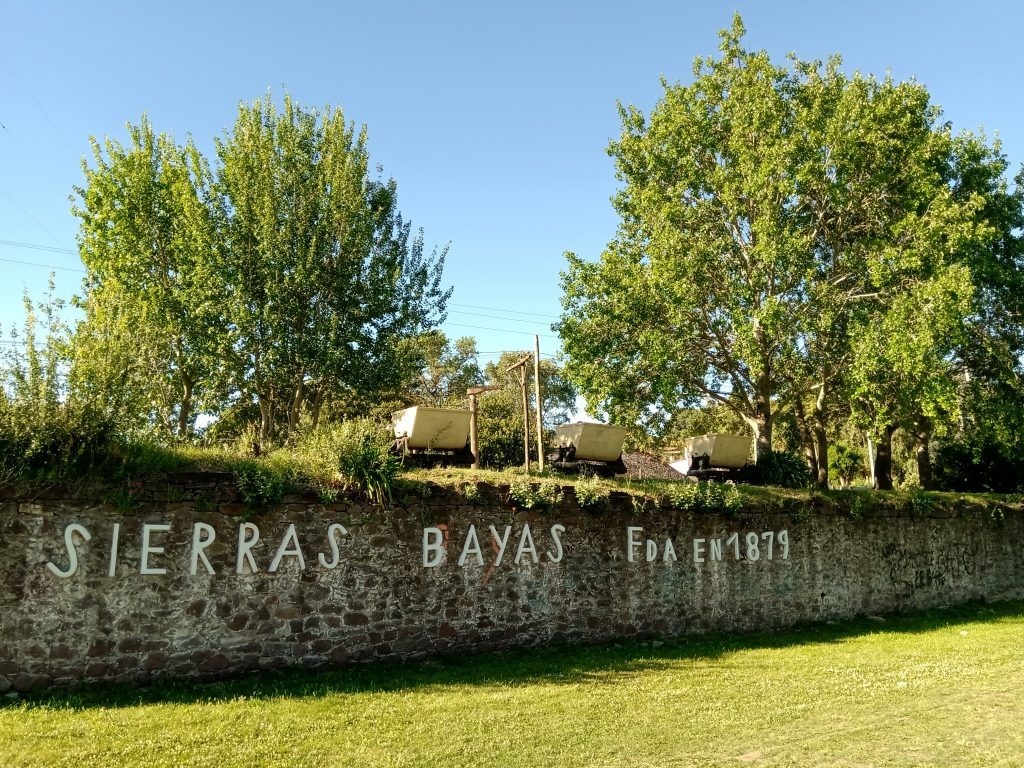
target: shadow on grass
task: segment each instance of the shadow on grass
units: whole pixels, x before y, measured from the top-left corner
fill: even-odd
[[[1024,617],[1024,600],[988,604],[971,603],[955,607],[891,616],[884,620],[861,618],[830,624],[802,625],[782,631],[740,635],[702,635],[664,641],[631,640],[602,645],[520,649],[499,653],[452,656],[406,663],[373,663],[342,668],[264,672],[214,683],[174,680],[161,681],[150,686],[101,685],[70,691],[49,692],[0,704],[0,708],[19,706],[69,709],[114,708],[153,704],[183,704],[212,703],[242,698],[255,699],[293,698],[437,688],[469,685],[570,684],[588,681],[613,680],[616,676],[653,670],[681,660],[714,661],[735,652],[837,642],[874,633],[921,633],[964,624],[994,622]]]

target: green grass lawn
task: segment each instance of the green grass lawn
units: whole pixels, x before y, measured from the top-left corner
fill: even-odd
[[[1024,601],[874,621],[861,621],[773,634],[587,648],[540,650],[392,667],[372,666],[319,674],[293,673],[207,685],[167,685],[138,690],[121,688],[63,694],[0,706],[0,766],[470,766],[712,766],[716,765],[799,766],[1024,766]]]

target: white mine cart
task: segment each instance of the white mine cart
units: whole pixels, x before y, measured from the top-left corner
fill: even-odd
[[[406,463],[424,466],[441,466],[445,465],[468,466],[473,463],[474,458],[468,446],[471,412],[467,410],[418,406],[414,406],[393,413],[392,418],[395,438],[394,451],[401,455]]]
[[[676,469],[691,477],[708,480],[737,480],[741,478],[744,469],[747,465],[751,447],[751,437],[726,434],[710,434],[687,438],[685,442],[685,452],[683,460],[672,465]]]
[[[626,473],[626,467],[622,460],[622,448],[626,432],[624,427],[596,423],[577,422],[556,427],[557,453],[549,455],[549,461],[555,469],[569,472],[578,471],[607,476]]]

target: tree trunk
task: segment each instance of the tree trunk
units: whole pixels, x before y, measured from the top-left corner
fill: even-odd
[[[754,400],[754,419],[747,419],[753,428],[755,439],[755,462],[762,453],[770,452],[772,448],[772,433],[774,417],[771,408],[771,390],[767,377],[763,376],[758,379]]]
[[[755,446],[754,444],[755,452],[754,459],[756,464],[758,457],[771,450],[771,440],[772,424],[770,421],[766,423],[756,418],[744,415],[744,420],[752,430],[754,436]]]
[[[172,347],[172,356],[180,377],[182,385],[181,397],[178,404],[179,408],[177,419],[177,424],[173,427],[178,438],[183,439],[188,436],[191,415],[192,395],[195,381],[186,373],[185,356],[182,350],[182,342],[180,337],[174,340]]]
[[[933,429],[933,424],[930,418],[922,414],[918,414],[915,418],[913,424],[913,431],[920,487],[925,490],[933,490],[934,486],[929,445]]]
[[[870,433],[866,433],[866,443],[871,486],[874,488],[876,475],[875,469],[876,453],[874,444],[870,435]]]
[[[194,384],[191,379],[183,375],[182,396],[179,404],[179,408],[177,428],[177,435],[179,439],[185,439],[188,435],[191,418],[192,393]]]
[[[799,432],[809,475],[812,479],[818,477],[818,468],[814,437],[811,428],[809,427],[803,402],[800,398],[797,398],[794,408],[797,427]]]
[[[893,424],[884,427],[876,444],[875,469],[875,490],[893,490],[892,473],[892,436],[896,428]]]
[[[294,436],[298,428],[304,394],[304,388],[301,376],[294,388],[288,410],[288,434],[287,436],[289,440]]]
[[[253,445],[253,453],[258,456],[262,449],[263,445],[271,440],[273,435],[273,398],[272,394],[269,395],[261,394],[257,396],[260,413],[260,428],[257,442]]]
[[[815,451],[817,467],[816,478],[816,484],[822,488],[828,488],[829,482],[827,424],[826,399],[826,392],[825,383],[821,384],[815,403],[814,416],[814,425]]]
[[[319,420],[324,400],[325,387],[317,387],[310,401],[311,421],[311,429],[314,430],[318,427]]]

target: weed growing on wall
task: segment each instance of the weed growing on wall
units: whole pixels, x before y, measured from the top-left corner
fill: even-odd
[[[607,504],[610,494],[607,488],[592,478],[587,478],[576,482],[574,488],[577,501],[581,508],[589,510],[601,509]]]
[[[482,495],[476,482],[469,482],[458,485],[458,492],[466,499],[466,501],[472,504],[480,502],[482,498]]]
[[[137,506],[139,502],[139,493],[142,483],[131,483],[133,484],[113,488],[104,498],[104,502],[112,506],[120,512],[125,513]]]
[[[668,505],[683,511],[696,512],[718,512],[731,515],[740,512],[744,503],[738,488],[734,484],[699,481],[695,483],[678,483],[670,487],[666,495]]]
[[[907,504],[908,511],[914,516],[921,517],[926,517],[931,515],[937,510],[936,499],[932,495],[924,491],[915,491],[910,494]]]
[[[253,459],[241,459],[233,462],[232,471],[243,502],[250,508],[272,508],[278,505],[289,488],[293,486],[295,481],[294,474],[289,467],[281,462]]]
[[[848,509],[849,516],[854,519],[859,519],[863,517],[870,505],[867,499],[863,496],[861,492],[852,492],[854,495]]]
[[[562,499],[561,488],[557,485],[546,483],[531,483],[527,481],[517,480],[511,483],[509,489],[509,499],[524,509],[552,510]]]
[[[362,490],[375,504],[392,501],[396,478],[401,468],[397,458],[391,453],[392,435],[379,423],[370,419],[353,419],[344,422],[321,427],[302,436],[291,452],[304,467],[303,476],[322,496],[352,489]]]

